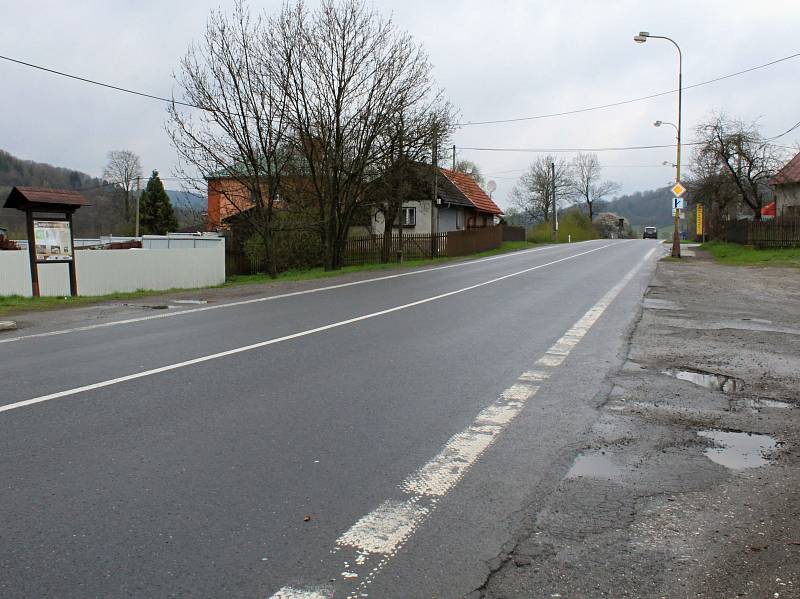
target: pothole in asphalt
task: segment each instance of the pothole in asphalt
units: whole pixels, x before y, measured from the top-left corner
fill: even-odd
[[[698,431],[698,435],[711,440],[715,443],[716,447],[706,448],[705,455],[714,462],[733,470],[740,470],[762,466],[769,463],[769,460],[764,456],[777,448],[777,443],[771,436],[744,432],[733,432],[711,429]]]
[[[740,391],[744,388],[744,384],[741,380],[731,376],[701,371],[673,369],[669,369],[662,372],[665,374],[709,389],[726,393],[733,393]]]
[[[602,452],[587,452],[578,455],[565,478],[574,479],[578,478],[613,479],[620,478],[623,474],[622,468],[616,464],[606,455]]]

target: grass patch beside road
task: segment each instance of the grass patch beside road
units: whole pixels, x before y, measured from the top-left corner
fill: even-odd
[[[359,265],[347,266],[335,271],[326,271],[322,268],[317,268],[298,270],[291,270],[281,273],[274,279],[265,274],[239,275],[232,275],[224,286],[231,286],[274,282],[311,280],[334,277],[352,273],[389,270],[400,268],[409,268],[436,265],[459,259],[476,259],[537,247],[536,243],[524,241],[526,242],[504,242],[500,248],[466,256],[454,258],[444,258],[409,260],[402,263],[392,262],[384,264],[380,263],[374,263]]]
[[[21,312],[51,310],[89,305],[105,301],[135,299],[174,292],[183,290],[173,289],[163,291],[141,290],[130,292],[121,292],[100,296],[83,296],[73,297],[69,296],[26,297],[17,295],[9,296],[0,296],[0,316]]]
[[[537,247],[535,243],[527,242],[505,242],[500,248],[458,258],[443,258],[407,261],[402,263],[370,264],[351,266],[335,271],[326,271],[320,268],[282,272],[275,280],[265,274],[245,275],[230,276],[227,282],[219,287],[239,286],[241,285],[310,280],[335,277],[346,274],[360,272],[377,271],[435,265],[459,259],[475,259]],[[138,299],[180,292],[203,292],[201,289],[142,290],[98,296],[60,297],[46,297],[0,296],[0,316],[6,316],[16,313],[35,311],[41,311],[84,306],[108,301]]]
[[[719,263],[731,265],[745,265],[791,267],[800,267],[800,248],[788,248],[758,249],[748,246],[717,241],[704,243],[701,248],[708,251]]]

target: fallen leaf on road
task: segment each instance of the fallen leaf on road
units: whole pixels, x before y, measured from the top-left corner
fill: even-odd
[[[307,515],[303,518],[304,523],[305,522],[309,522],[312,519],[311,516]]]

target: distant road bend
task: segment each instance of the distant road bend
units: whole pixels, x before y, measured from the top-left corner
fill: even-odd
[[[151,317],[95,321],[79,327],[0,337],[2,468],[3,481],[0,595],[19,597],[259,597],[280,599],[462,597],[479,586],[514,528],[515,512],[542,502],[567,471],[596,415],[606,375],[621,364],[625,341],[659,251],[657,241],[599,240],[555,246],[344,283],[319,284],[299,292],[212,305]]]

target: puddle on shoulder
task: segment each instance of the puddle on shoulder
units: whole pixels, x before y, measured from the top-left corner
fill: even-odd
[[[606,454],[596,451],[579,454],[566,476],[567,479],[588,478],[612,480],[621,478],[623,474],[623,469],[609,458]]]
[[[767,435],[743,432],[735,432],[710,429],[697,432],[699,436],[709,439],[715,443],[716,447],[706,448],[705,455],[714,462],[733,470],[740,470],[762,466],[770,462],[765,456],[776,449],[777,443],[773,438]]]
[[[726,393],[734,393],[742,390],[745,387],[743,381],[731,376],[701,371],[691,370],[670,369],[662,371],[666,375],[698,385],[709,389]]]

